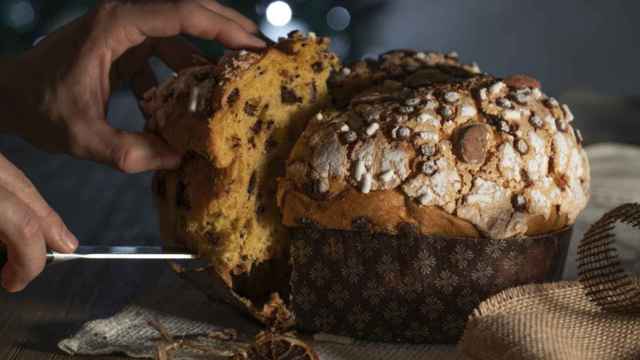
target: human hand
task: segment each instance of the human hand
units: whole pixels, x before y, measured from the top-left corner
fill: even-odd
[[[112,90],[122,83],[130,80],[137,97],[156,83],[147,61],[150,56],[158,56],[176,71],[193,64],[193,56],[199,53],[193,46],[176,36],[183,34],[219,41],[228,48],[260,48],[265,43],[255,37],[256,25],[242,15],[211,0],[159,0],[117,1],[103,1],[96,9],[49,35],[34,48],[16,58],[0,63],[0,114],[0,131],[17,134],[38,147],[51,152],[63,152],[79,158],[98,161],[125,172],[135,172],[176,167],[181,157],[161,139],[153,134],[127,132],[110,127],[106,118],[107,103]],[[0,154],[0,242],[8,248],[9,260],[2,270],[2,286],[11,291],[20,291],[43,270],[46,259],[46,248],[61,252],[73,252],[78,243],[57,214],[47,204],[24,174]]]
[[[16,115],[0,126],[21,136],[36,146],[52,152],[65,152],[79,158],[92,160],[107,164],[125,172],[136,172],[176,167],[181,157],[155,134],[126,132],[110,127],[106,119],[107,102],[112,90],[121,83],[131,80],[133,90],[139,96],[156,83],[147,60],[151,55],[158,56],[177,71],[192,64],[196,48],[176,35],[183,34],[219,41],[228,48],[260,48],[265,43],[251,33],[257,30],[255,24],[234,10],[223,6],[212,0],[162,0],[116,1],[102,1],[96,9],[49,35],[34,48],[9,63],[4,98],[11,96],[13,107],[7,112]]]
[[[64,224],[61,218],[48,205],[25,175],[5,158],[0,154],[0,219],[0,242],[6,246],[8,253],[8,262],[2,269],[2,287],[11,292],[20,291],[41,272],[45,265],[47,249],[65,253],[72,252],[76,249],[78,242]]]

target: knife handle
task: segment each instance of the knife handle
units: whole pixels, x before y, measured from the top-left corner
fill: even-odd
[[[5,246],[0,246],[0,268],[1,270],[8,261],[8,252]],[[54,259],[54,255],[51,251],[47,251],[46,258],[46,265],[48,265],[52,263]]]

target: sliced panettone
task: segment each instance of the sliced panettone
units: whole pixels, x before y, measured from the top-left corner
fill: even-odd
[[[225,56],[216,64],[188,69],[148,94],[144,104],[145,111],[151,116],[149,129],[159,134],[174,147],[186,154],[180,169],[176,171],[159,172],[154,181],[163,236],[170,244],[176,242],[196,252],[213,265],[216,272],[237,295],[251,300],[258,310],[263,306],[286,299],[288,279],[288,238],[275,202],[276,177],[284,175],[286,158],[309,118],[327,103],[327,77],[337,65],[337,57],[328,51],[328,39],[314,36],[305,37],[295,31],[261,53],[242,51]]]

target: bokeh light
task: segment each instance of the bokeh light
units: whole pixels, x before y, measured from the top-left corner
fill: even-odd
[[[13,28],[17,30],[23,30],[31,27],[35,19],[35,12],[33,7],[30,1],[24,0],[15,1],[9,5],[8,10],[7,17],[8,25]]]
[[[280,26],[276,26],[272,25],[269,21],[262,21],[260,25],[260,29],[262,33],[271,39],[276,40],[280,37],[286,37],[288,33],[294,30],[298,30],[306,34],[309,30],[309,26],[303,21],[294,18],[289,21],[286,25]]]
[[[266,15],[267,21],[271,24],[275,26],[285,26],[291,21],[292,17],[292,10],[290,6],[286,2],[282,1],[274,1],[267,6],[266,11]]]
[[[345,7],[337,6],[330,9],[326,16],[327,23],[332,30],[340,31],[345,30],[349,25],[351,20],[351,16],[349,12]]]

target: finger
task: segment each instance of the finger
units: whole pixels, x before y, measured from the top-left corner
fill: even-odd
[[[8,261],[2,269],[2,285],[7,291],[12,292],[20,291],[44,269],[46,258],[46,247],[41,225],[37,216],[32,210],[17,197],[9,191],[0,187],[0,211],[3,215],[0,224],[0,240],[6,245],[8,253]]]
[[[177,72],[186,68],[191,67],[202,61],[205,57],[198,48],[186,40],[180,37],[173,37],[171,38],[156,39],[152,42],[153,46],[153,53],[161,59],[164,63]]]
[[[46,202],[25,174],[8,161],[7,159],[0,155],[0,186],[10,192],[26,205],[37,216],[42,227],[41,230],[48,246],[53,250],[61,252],[73,252],[78,245],[78,241],[74,235],[70,232],[60,217]]]
[[[256,33],[258,29],[257,25],[251,20],[232,8],[224,6],[215,1],[211,0],[199,0],[200,3],[205,7],[233,21],[237,23],[247,31],[252,33]]]
[[[156,135],[148,133],[139,133],[127,132],[112,128],[105,122],[94,129],[86,129],[93,134],[93,142],[86,144],[86,157],[111,166],[126,173],[135,173],[152,170],[167,169],[173,169],[179,166],[181,155],[173,149],[162,139]]]
[[[182,34],[186,34],[205,39],[215,40],[230,48],[261,48],[265,46],[264,42],[244,29],[237,23],[205,7],[196,0],[186,0],[178,2],[144,3],[110,5],[102,10],[97,16],[104,20],[97,22],[107,24],[105,31],[96,31],[97,36],[108,36],[113,58],[117,58],[128,49],[141,43],[147,38],[162,37],[170,37]],[[102,40],[97,42],[98,44],[106,42]]]

